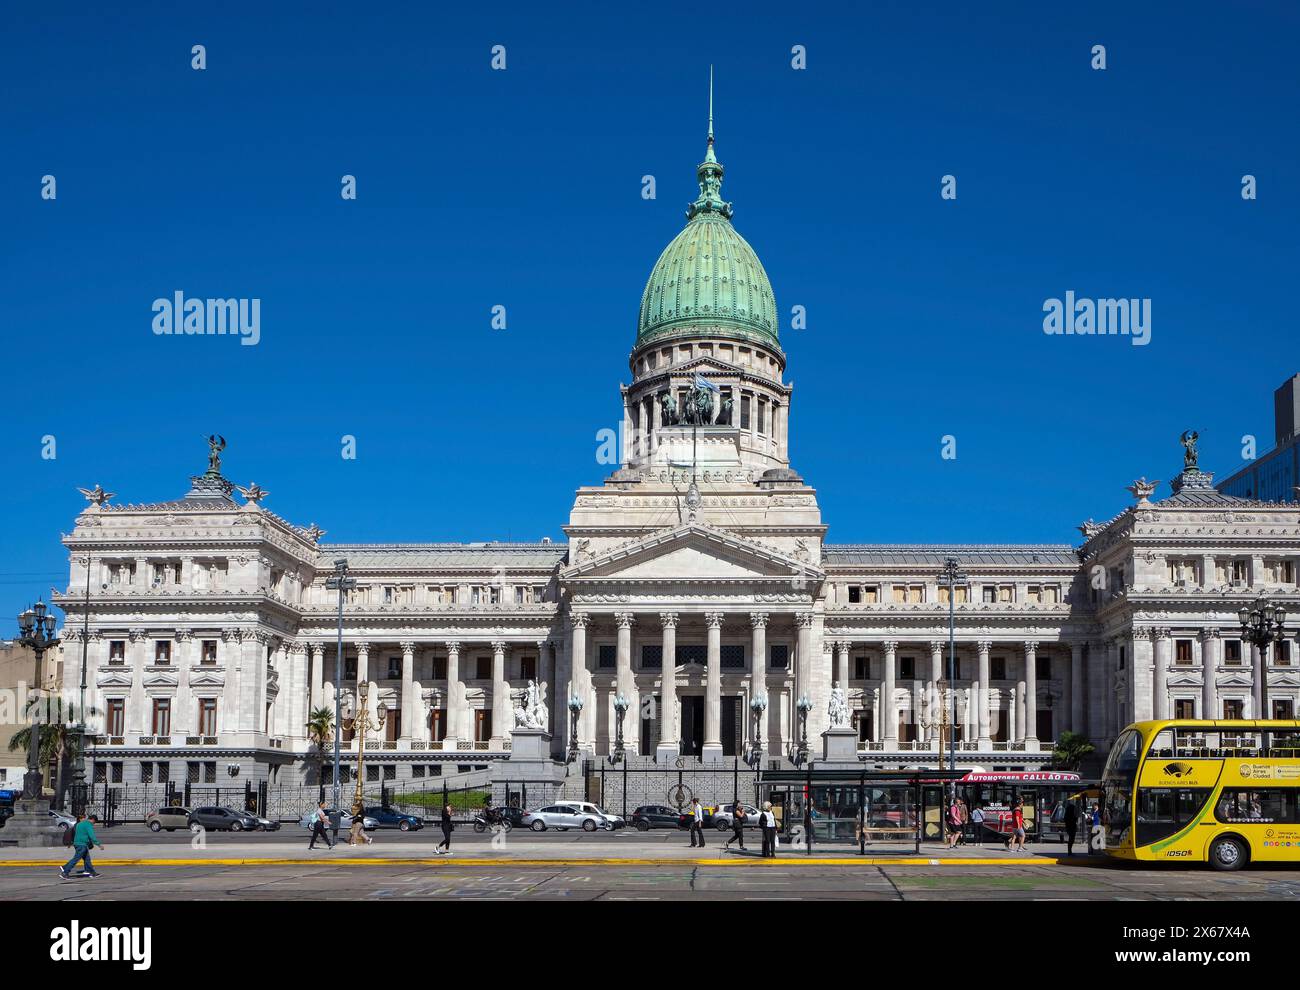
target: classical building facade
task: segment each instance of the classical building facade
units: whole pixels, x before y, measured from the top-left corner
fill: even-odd
[[[935,765],[941,736],[954,732],[962,765],[995,768],[1042,767],[1063,730],[1084,733],[1102,748],[1129,721],[1147,716],[1293,715],[1300,685],[1294,636],[1270,653],[1267,664],[1240,640],[1237,611],[1261,594],[1296,603],[1300,511],[1217,492],[1189,442],[1171,496],[1152,502],[1153,485],[1134,483],[1133,504],[1105,523],[1084,523],[1082,545],[930,546],[828,544],[816,492],[791,466],[792,404],[774,294],[761,262],[733,225],[711,130],[686,225],[657,260],[644,291],[623,400],[622,464],[603,483],[579,488],[560,543],[330,545],[319,526],[292,524],[264,507],[261,488],[236,489],[221,473],[221,439],[213,438],[208,470],[176,501],[116,505],[97,487],[64,543],[71,558],[65,610],[69,683],[77,682],[84,609],[88,607],[91,699],[103,715],[93,754],[101,781],[214,781],[226,775],[276,782],[315,782],[318,763],[306,729],[314,711],[343,696],[345,753],[356,753],[351,717],[364,699],[384,723],[364,749],[376,779],[404,783],[505,758],[534,683],[555,759],[575,751],[606,756],[622,737],[631,759],[719,761],[759,753],[765,762],[818,753],[833,688],[847,701],[861,756],[871,766]],[[357,583],[343,602],[343,652],[336,655],[338,595],[326,585],[340,557]],[[950,593],[939,572],[950,556],[964,573]],[[949,669],[950,605],[956,644]]]

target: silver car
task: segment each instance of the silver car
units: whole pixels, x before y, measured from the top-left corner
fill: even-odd
[[[734,820],[732,804],[728,802],[719,806],[712,815],[712,823],[720,831],[732,830]],[[751,805],[741,802],[739,806],[743,809],[745,816],[744,826],[757,828],[759,824],[759,810]]]
[[[605,816],[595,811],[584,810],[577,805],[557,804],[524,815],[521,819],[521,826],[540,832],[550,828],[564,831],[573,828],[579,828],[588,832],[593,832],[599,829],[611,829],[613,826]]]
[[[341,814],[340,830],[351,830],[353,819],[350,813],[345,812]],[[303,816],[299,823],[300,827],[310,830],[312,829],[312,819],[316,812],[312,811]],[[378,826],[377,820],[366,815],[363,819],[363,830],[375,830]],[[328,821],[335,814],[331,809],[325,812]],[[327,829],[331,827],[327,824]]]

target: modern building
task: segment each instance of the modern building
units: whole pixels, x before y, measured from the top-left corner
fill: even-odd
[[[90,682],[104,721],[94,749],[96,774],[106,782],[314,781],[316,760],[305,729],[310,712],[343,694],[345,712],[356,712],[362,685],[384,728],[365,744],[374,779],[405,783],[506,757],[530,682],[536,682],[556,759],[570,751],[607,755],[618,741],[620,699],[628,703],[623,738],[635,761],[717,761],[761,749],[764,760],[794,759],[804,738],[816,756],[835,685],[840,686],[868,766],[934,765],[954,696],[959,760],[970,767],[1030,769],[1044,765],[1063,730],[1081,731],[1102,747],[1129,721],[1143,716],[1294,714],[1300,683],[1294,635],[1264,663],[1239,639],[1238,608],[1263,594],[1296,604],[1300,519],[1294,507],[1219,493],[1197,466],[1194,443],[1169,496],[1153,502],[1154,486],[1133,483],[1133,503],[1105,523],[1084,522],[1082,546],[829,545],[816,491],[795,469],[790,427],[794,406],[774,294],[760,259],[734,226],[711,129],[686,225],[655,262],[643,295],[625,383],[622,464],[602,482],[578,488],[561,543],[329,544],[319,526],[294,524],[267,510],[259,487],[236,490],[223,475],[215,439],[207,471],[177,500],[120,505],[97,489],[64,541],[70,556],[66,641],[79,638],[89,581]],[[344,602],[344,655],[335,656],[337,594],[326,585],[340,557],[357,583]],[[950,556],[965,573],[954,589],[955,677],[948,674],[949,590],[938,574]],[[345,753],[360,742],[345,730]]]
[[[1300,502],[1300,408],[1300,373],[1280,385],[1274,395],[1275,447],[1257,458],[1219,484],[1216,488],[1225,494],[1274,502]]]

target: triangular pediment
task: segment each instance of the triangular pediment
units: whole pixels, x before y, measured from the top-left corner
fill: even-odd
[[[1221,687],[1249,687],[1253,685],[1252,675],[1245,672],[1234,672],[1217,678],[1217,685]]]
[[[113,670],[113,671],[101,674],[97,679],[96,686],[100,688],[109,687],[130,687],[132,684],[132,676],[130,672],[126,670]]]
[[[820,568],[790,556],[776,549],[716,528],[696,523],[662,531],[585,559],[580,558],[577,563],[563,572],[564,579],[603,579],[647,581],[718,580],[789,580],[798,576],[809,582],[821,580],[824,574]]]
[[[158,672],[144,678],[144,686],[148,688],[167,687],[175,687],[178,683],[178,677],[173,673],[168,673]]]
[[[1197,686],[1201,684],[1201,679],[1199,675],[1189,672],[1180,672],[1175,674],[1170,675],[1167,682],[1169,686],[1173,687],[1188,686]]]
[[[224,674],[212,671],[204,671],[199,673],[192,673],[190,679],[190,687],[223,687],[225,682]]]

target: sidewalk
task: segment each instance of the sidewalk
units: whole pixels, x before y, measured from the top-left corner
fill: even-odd
[[[844,844],[815,844],[810,854],[801,847],[782,846],[776,859],[761,859],[756,842],[745,852],[727,852],[720,841],[698,850],[687,843],[638,842],[635,835],[621,841],[558,841],[510,835],[495,838],[484,836],[453,842],[454,856],[435,856],[431,849],[442,836],[432,832],[426,842],[384,842],[380,837],[370,846],[350,847],[343,843],[331,851],[320,844],[309,852],[306,837],[214,842],[204,848],[193,847],[186,838],[173,843],[108,843],[105,849],[94,854],[95,863],[107,866],[323,865],[350,866],[416,864],[545,866],[550,865],[623,865],[796,866],[801,864],[827,866],[977,866],[1099,864],[1104,857],[1080,855],[1066,857],[1062,848],[1042,846],[1024,853],[1008,851],[1000,846],[946,848],[925,844],[918,856],[912,844],[875,843],[868,846],[865,855],[859,855],[857,847]],[[60,848],[0,849],[0,868],[19,868],[65,862],[71,851]]]

